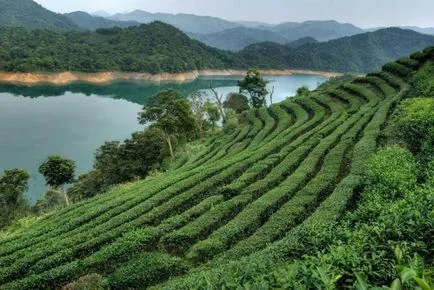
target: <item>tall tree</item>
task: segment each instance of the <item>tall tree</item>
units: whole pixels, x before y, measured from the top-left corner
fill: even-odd
[[[246,76],[242,81],[238,81],[239,91],[241,94],[248,93],[250,97],[250,101],[253,106],[257,108],[264,106],[266,103],[266,97],[268,94],[267,86],[268,82],[263,78],[258,70],[254,69],[249,69]]]
[[[227,96],[226,102],[225,100],[224,105],[224,107],[227,108],[234,110],[237,114],[239,114],[249,109],[250,108],[248,99],[245,95],[237,93],[232,93]]]
[[[190,99],[191,107],[196,119],[197,126],[199,133],[199,137],[203,139],[204,131],[205,109],[204,105],[205,103],[205,99],[203,93],[199,91],[197,91],[191,95],[189,99]]]
[[[204,105],[207,117],[212,126],[213,131],[215,130],[216,124],[220,119],[221,115],[220,114],[219,108],[214,104],[211,101],[207,100]]]
[[[9,170],[5,170],[3,175],[0,176],[0,229],[8,225],[18,214],[23,214],[23,209],[27,206],[23,196],[24,192],[26,192],[28,188],[28,180],[30,177],[28,173],[24,170],[20,169],[13,169]]]
[[[181,93],[172,89],[168,89],[160,92],[153,96],[148,104],[144,106],[143,111],[139,113],[138,119],[140,124],[146,124],[151,122],[165,133],[166,139],[172,159],[173,159],[174,155],[172,143],[172,136],[179,135],[188,138],[197,131],[197,124],[189,102]]]
[[[55,156],[49,156],[45,162],[41,164],[39,168],[39,172],[43,175],[46,180],[47,185],[55,189],[60,189],[64,195],[67,206],[69,206],[69,199],[66,191],[64,187],[65,184],[72,183],[74,179],[74,173],[76,166],[75,161],[67,159],[57,155]]]
[[[215,99],[217,103],[218,108],[220,112],[220,114],[223,120],[223,123],[226,123],[227,118],[224,110],[223,95],[224,94],[219,94],[217,90],[213,87],[211,86],[210,88],[213,93]]]

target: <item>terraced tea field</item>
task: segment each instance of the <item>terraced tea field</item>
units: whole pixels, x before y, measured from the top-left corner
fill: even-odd
[[[173,289],[202,288],[203,271],[215,271],[216,276],[225,271],[244,271],[246,266],[268,269],[282,262],[300,258],[306,253],[297,248],[297,244],[310,242],[303,229],[308,225],[325,225],[340,219],[347,210],[361,183],[365,160],[376,150],[379,136],[392,108],[407,88],[407,78],[433,56],[432,49],[384,66],[383,72],[371,74],[335,89],[313,91],[308,97],[294,98],[267,108],[251,110],[245,116],[249,123],[228,135],[221,133],[207,140],[201,153],[170,171],[132,184],[120,186],[108,193],[52,214],[0,241],[0,289],[55,289],[88,274],[97,273],[107,277],[106,284],[113,289],[143,288],[150,287]]]

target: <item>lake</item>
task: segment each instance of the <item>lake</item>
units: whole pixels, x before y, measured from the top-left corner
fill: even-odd
[[[179,84],[160,84],[125,82],[120,82],[107,85],[75,84],[64,86],[53,86],[41,85],[29,87],[5,84],[0,84],[0,175],[5,169],[16,168],[22,168],[30,172],[29,190],[26,194],[26,198],[32,203],[42,198],[47,189],[43,178],[37,171],[40,164],[50,155],[61,155],[77,161],[77,175],[89,171],[93,164],[93,155],[96,149],[106,141],[113,140],[121,141],[130,136],[132,132],[144,129],[137,122],[137,114],[149,98],[158,91],[170,87],[181,91],[187,95],[199,90],[209,93],[210,86],[217,88],[220,93],[226,94],[237,91],[236,82],[239,78],[235,77],[205,77],[189,83]],[[320,76],[300,75],[289,76],[270,76],[266,77],[275,89],[273,101],[278,102],[295,94],[296,89],[303,85],[313,89],[328,79]]]

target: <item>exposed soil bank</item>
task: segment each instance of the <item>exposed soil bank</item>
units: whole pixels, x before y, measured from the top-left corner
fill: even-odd
[[[25,84],[29,85],[42,84],[64,85],[76,82],[83,82],[95,84],[103,84],[121,80],[130,81],[168,82],[189,82],[203,76],[242,76],[246,74],[246,70],[203,70],[181,73],[162,73],[158,74],[142,73],[109,72],[93,73],[64,72],[58,73],[0,73],[0,82],[6,83]],[[307,70],[260,70],[263,75],[291,75],[296,74],[319,75],[327,77],[332,77],[341,76],[341,73],[324,72]]]

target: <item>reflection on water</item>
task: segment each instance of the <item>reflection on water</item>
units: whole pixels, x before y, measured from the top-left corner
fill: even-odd
[[[153,95],[159,91],[164,89],[171,88],[181,91],[183,94],[188,95],[199,90],[209,89],[211,86],[216,88],[221,87],[231,87],[236,86],[237,82],[236,78],[201,78],[192,82],[184,83],[161,83],[161,84],[145,82],[129,82],[125,81],[112,83],[103,85],[98,85],[86,83],[77,83],[59,86],[47,85],[40,85],[32,86],[5,84],[0,84],[0,93],[9,93],[18,96],[31,97],[29,98],[62,96],[67,92],[83,94],[87,96],[95,95],[104,96],[108,96],[115,99],[123,99],[138,104],[142,105]]]

